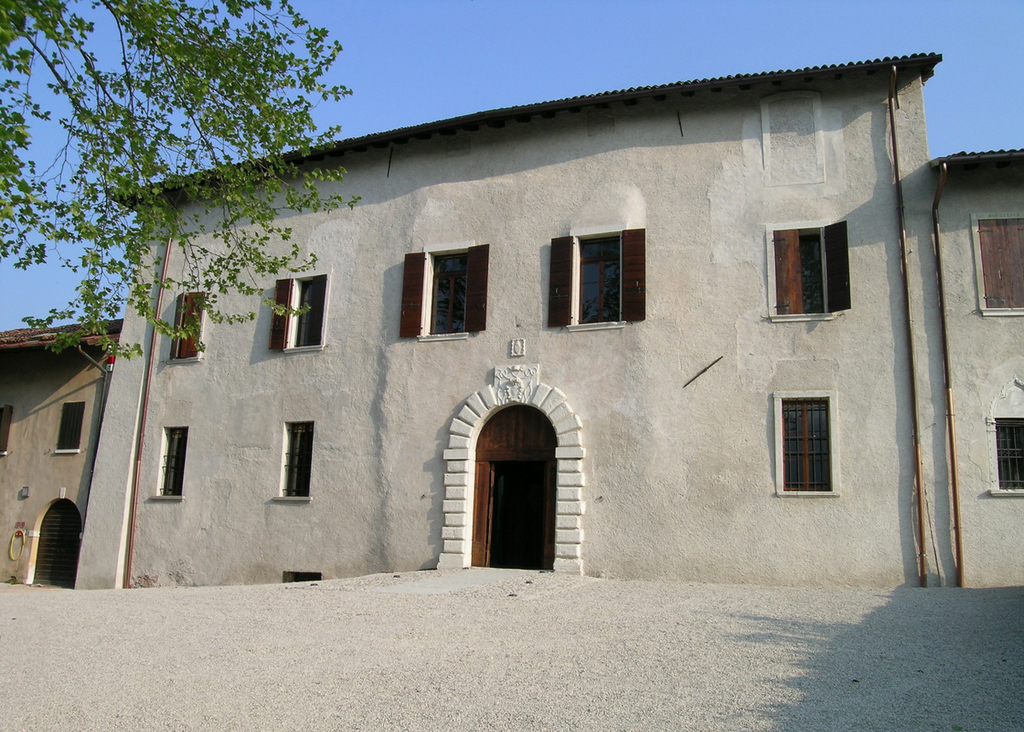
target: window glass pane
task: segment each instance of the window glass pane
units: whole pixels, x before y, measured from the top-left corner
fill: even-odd
[[[431,332],[436,334],[465,332],[467,254],[434,258],[433,316]]]
[[[309,496],[311,473],[311,460],[313,440],[313,422],[306,423],[292,423],[288,425],[288,446],[285,459],[285,475],[284,496]]]
[[[810,233],[800,232],[800,242],[801,270],[804,313],[821,313],[825,312],[823,264],[820,232],[815,231]]]

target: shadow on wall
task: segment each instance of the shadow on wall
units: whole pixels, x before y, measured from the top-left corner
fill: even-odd
[[[770,656],[797,658],[786,665],[803,672],[790,678],[766,677],[760,699],[798,699],[788,703],[769,703],[756,714],[770,721],[767,729],[779,732],[817,732],[823,730],[944,730],[949,731],[1024,730],[1024,588],[964,590],[901,588],[894,590],[888,601],[855,624],[796,621],[753,615],[733,618],[756,627],[749,634],[736,637],[736,642],[771,647]]]

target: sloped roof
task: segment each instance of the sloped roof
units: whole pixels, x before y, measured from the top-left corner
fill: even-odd
[[[1014,149],[1010,150],[1003,150],[979,152],[961,152],[931,160],[932,168],[942,164],[961,166],[972,166],[984,163],[992,163],[998,166],[1007,165],[1014,161],[1024,160],[1024,149]]]
[[[748,90],[754,84],[777,83],[789,80],[809,80],[831,76],[838,79],[845,74],[856,72],[870,74],[891,69],[919,68],[923,81],[932,77],[935,66],[942,61],[942,54],[929,53],[889,57],[874,60],[727,76],[723,77],[676,82],[662,85],[638,87],[485,111],[414,126],[410,126],[339,141],[327,148],[313,151],[306,155],[295,153],[285,157],[289,162],[316,161],[350,152],[361,152],[371,148],[387,148],[394,144],[405,144],[411,139],[428,139],[436,134],[452,135],[461,130],[476,131],[480,126],[501,127],[508,121],[528,122],[533,116],[552,117],[560,111],[578,112],[587,107],[603,107],[614,102],[632,104],[641,99],[666,100],[671,93],[689,97],[702,90],[719,91],[730,86]]]
[[[57,334],[64,333],[73,333],[81,328],[77,323],[49,328],[34,329],[30,328],[16,329],[0,332],[0,351],[43,349],[53,341]],[[123,319],[108,321],[107,335],[117,341],[122,329]],[[81,342],[84,345],[95,345],[101,336],[91,335],[83,338]]]

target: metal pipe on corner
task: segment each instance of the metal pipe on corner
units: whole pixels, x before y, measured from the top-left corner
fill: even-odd
[[[146,363],[135,444],[134,457],[130,484],[128,524],[125,545],[124,563],[121,588],[129,588],[131,584],[132,556],[133,556],[137,501],[141,472],[141,467],[153,366],[156,349],[157,333],[154,325],[149,323],[149,351]],[[166,279],[172,242],[169,238],[166,245],[162,264],[160,281],[157,286],[155,313],[158,318],[161,311],[164,291],[163,283]]]
[[[919,405],[917,386],[917,371],[914,334],[914,324],[909,273],[909,263],[902,182],[899,161],[895,112],[897,91],[896,87],[898,68],[892,65],[888,98],[888,111],[896,195],[904,295],[906,308],[906,333],[908,348],[910,384],[913,418],[912,423],[915,460],[915,488],[917,515],[918,573],[921,587],[928,587],[928,572],[926,546],[925,510]]]
[[[944,160],[939,167],[939,177],[932,207],[933,239],[939,307],[941,339],[943,354],[943,373],[946,396],[947,444],[949,459],[949,475],[953,517],[953,527],[956,575],[958,587],[965,587],[965,580],[958,459],[956,445],[955,413],[952,386],[950,351],[948,336],[944,281],[940,241],[939,205],[948,173],[948,165]]]

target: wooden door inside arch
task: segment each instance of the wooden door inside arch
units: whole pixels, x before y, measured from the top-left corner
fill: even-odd
[[[552,569],[554,560],[556,435],[546,415],[531,407],[518,405],[496,412],[485,425],[477,441],[473,529],[472,564],[476,566],[533,569]]]
[[[33,583],[63,587],[73,589],[75,585],[80,545],[81,527],[81,519],[78,509],[71,500],[61,499],[52,504],[41,522]]]

